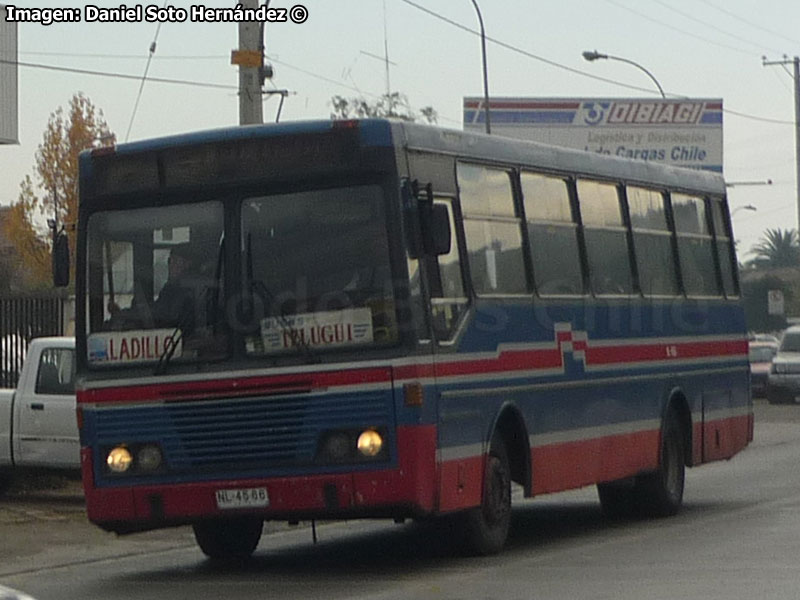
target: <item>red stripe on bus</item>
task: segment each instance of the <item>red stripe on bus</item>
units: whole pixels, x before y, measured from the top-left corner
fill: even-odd
[[[354,369],[324,372],[308,372],[267,376],[259,376],[242,378],[160,384],[133,385],[122,387],[99,388],[77,391],[78,401],[85,403],[98,403],[152,400],[165,400],[208,399],[220,397],[226,398],[259,394],[278,394],[308,392],[334,387],[392,382],[392,370],[388,368]]]
[[[292,373],[267,376],[255,376],[207,381],[138,385],[78,390],[78,402],[85,403],[129,402],[135,401],[208,399],[263,394],[281,394],[309,392],[338,387],[391,383],[394,378],[398,380],[429,379],[435,377],[474,376],[525,371],[563,369],[565,351],[561,346],[571,340],[568,332],[557,332],[557,345],[551,349],[501,351],[497,357],[473,359],[466,358],[433,364],[425,363],[392,367]],[[586,367],[617,365],[623,367],[627,364],[653,361],[742,356],[747,354],[747,340],[637,344],[610,346],[593,346],[587,340],[575,340],[571,342],[573,352],[584,352]]]

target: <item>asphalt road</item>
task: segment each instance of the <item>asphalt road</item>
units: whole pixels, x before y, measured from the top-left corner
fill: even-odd
[[[707,599],[800,598],[800,467],[800,406],[772,407],[759,400],[756,406],[756,442],[731,461],[702,466],[688,472],[684,509],[679,516],[661,520],[608,521],[602,517],[593,488],[515,503],[513,533],[505,553],[491,558],[460,557],[441,533],[410,524],[402,526],[384,522],[355,522],[318,525],[318,544],[313,544],[309,527],[273,526],[248,564],[217,566],[203,559],[187,527],[119,538],[87,524],[75,482],[58,491],[19,493],[0,501],[0,583],[31,594],[39,600],[249,598],[338,598],[505,599],[586,599],[699,598]]]

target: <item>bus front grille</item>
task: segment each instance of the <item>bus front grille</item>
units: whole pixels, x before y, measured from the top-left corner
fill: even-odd
[[[123,443],[133,446],[146,443],[160,443],[170,473],[189,473],[229,471],[247,472],[282,466],[293,467],[313,464],[320,434],[331,429],[382,426],[392,429],[394,418],[391,391],[358,394],[274,396],[238,399],[169,402],[157,405],[97,410],[95,422],[98,450]]]

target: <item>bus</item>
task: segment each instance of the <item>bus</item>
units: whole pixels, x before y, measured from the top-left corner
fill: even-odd
[[[257,547],[265,520],[295,521],[367,518],[422,519],[441,517],[471,552],[486,554],[501,550],[509,532],[512,482],[528,497],[596,484],[602,509],[609,515],[674,515],[683,502],[685,468],[732,457],[753,439],[745,324],[725,185],[721,175],[410,123],[368,118],[236,127],[94,149],[81,154],[76,286],[77,394],[83,479],[89,520],[106,530],[124,533],[191,524],[200,550],[213,559],[249,556]],[[163,288],[185,290],[176,310],[155,310]],[[189,267],[174,281],[173,261]]]

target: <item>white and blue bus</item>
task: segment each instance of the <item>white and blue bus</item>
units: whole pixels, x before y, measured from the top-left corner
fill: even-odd
[[[81,156],[77,265],[78,407],[88,517],[104,529],[123,533],[191,523],[200,547],[211,558],[249,555],[257,546],[264,520],[451,517],[470,548],[482,554],[501,550],[509,531],[512,481],[520,485],[526,497],[597,484],[601,506],[608,514],[674,515],[682,505],[685,467],[731,457],[753,440],[745,325],[724,183],[719,175],[493,137],[385,120],[306,122],[222,129],[92,150]],[[178,299],[177,309],[161,310],[167,296]]]

